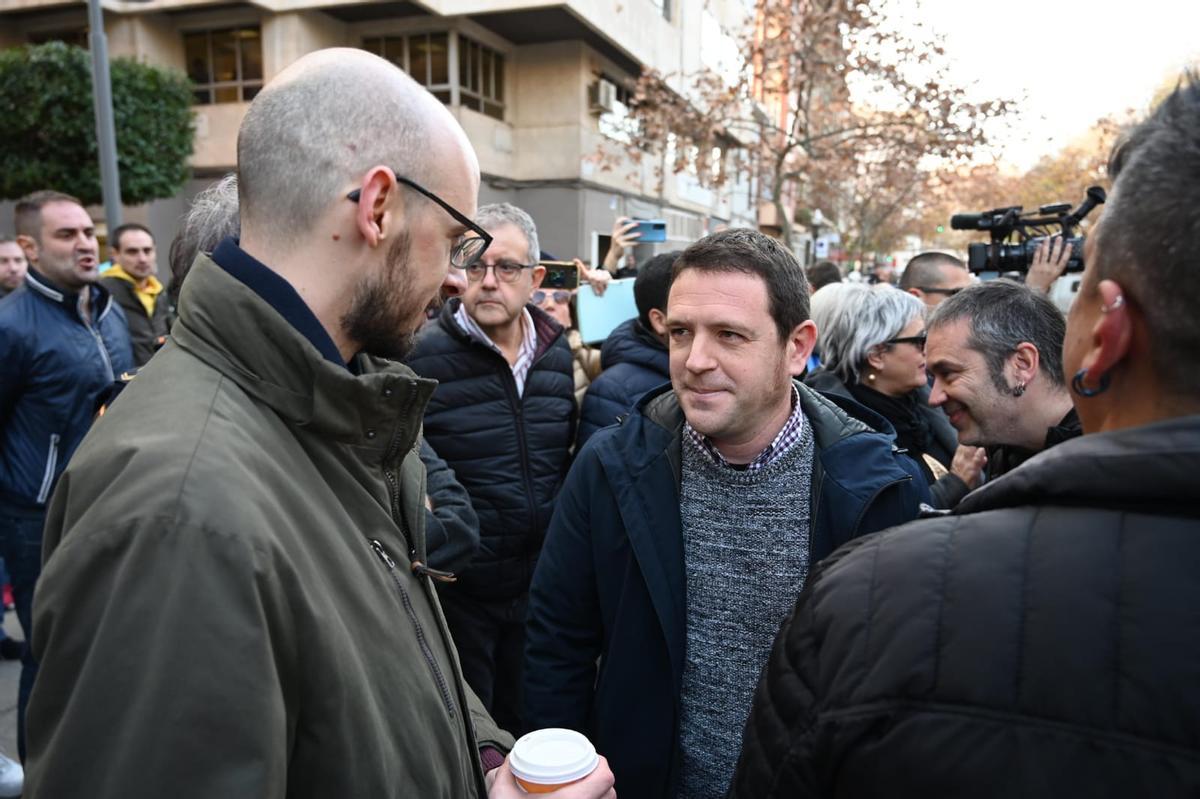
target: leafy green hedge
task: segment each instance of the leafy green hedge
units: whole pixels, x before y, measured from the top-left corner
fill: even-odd
[[[86,204],[101,203],[101,184],[96,142],[90,55],[86,49],[53,42],[45,44],[0,50],[0,199],[14,199],[36,190],[50,188],[76,195]],[[192,87],[185,74],[121,58],[113,60],[110,66],[122,201],[130,206],[175,195],[190,175],[186,161],[193,149]]]

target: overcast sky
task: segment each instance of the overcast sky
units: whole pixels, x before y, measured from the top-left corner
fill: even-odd
[[[920,0],[919,19],[945,37],[944,45],[953,65],[953,77],[965,83],[977,82],[982,96],[1025,97],[1023,129],[1003,134],[1004,162],[1022,169],[1032,165],[1040,156],[1061,149],[1103,115],[1129,108],[1144,109],[1155,89],[1169,76],[1176,75],[1188,64],[1200,64],[1200,0],[1093,0],[1008,0],[1004,2],[979,2],[975,0]],[[905,16],[915,20],[912,0],[893,0]]]

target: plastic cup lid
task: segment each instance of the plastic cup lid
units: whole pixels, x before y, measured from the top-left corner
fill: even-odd
[[[529,733],[517,740],[510,754],[510,766],[515,776],[532,783],[543,784],[557,784],[570,782],[584,778],[597,767],[599,759],[593,745],[585,736],[572,730],[556,728],[548,728]]]

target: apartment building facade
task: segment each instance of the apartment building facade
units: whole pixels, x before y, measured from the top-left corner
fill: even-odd
[[[415,2],[340,0],[104,0],[105,22],[110,54],[185,71],[195,84],[196,143],[192,161],[194,177],[178,197],[125,210],[125,219],[146,222],[159,236],[161,259],[191,196],[236,165],[236,132],[250,100],[276,74],[304,53],[331,46],[362,47],[396,63],[449,106],[475,146],[483,175],[479,202],[510,201],[528,210],[537,221],[543,248],[557,257],[593,260],[604,254],[614,217],[624,215],[667,220],[668,242],[639,247],[638,257],[683,246],[721,225],[756,225],[758,208],[750,175],[732,175],[721,189],[707,188],[695,173],[656,175],[656,162],[605,169],[594,159],[602,147],[617,151],[630,88],[645,65],[667,74],[686,75],[737,49],[731,35],[753,13],[751,0],[422,0]],[[87,47],[86,4],[59,0],[0,0],[0,48],[57,39]],[[11,219],[11,203],[0,207],[0,229]]]

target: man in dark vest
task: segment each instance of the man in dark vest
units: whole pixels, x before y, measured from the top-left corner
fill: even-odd
[[[562,326],[529,302],[545,271],[538,263],[539,245],[535,225],[527,213],[507,203],[481,207],[475,221],[493,240],[480,262],[466,269],[467,287],[462,297],[448,300],[439,318],[425,327],[407,363],[421,376],[439,380],[424,419],[424,437],[448,463],[470,495],[479,518],[481,547],[455,583],[442,582],[438,592],[460,656],[465,677],[502,727],[520,731],[519,692],[528,589],[561,482],[568,468],[576,418],[572,356]]]

